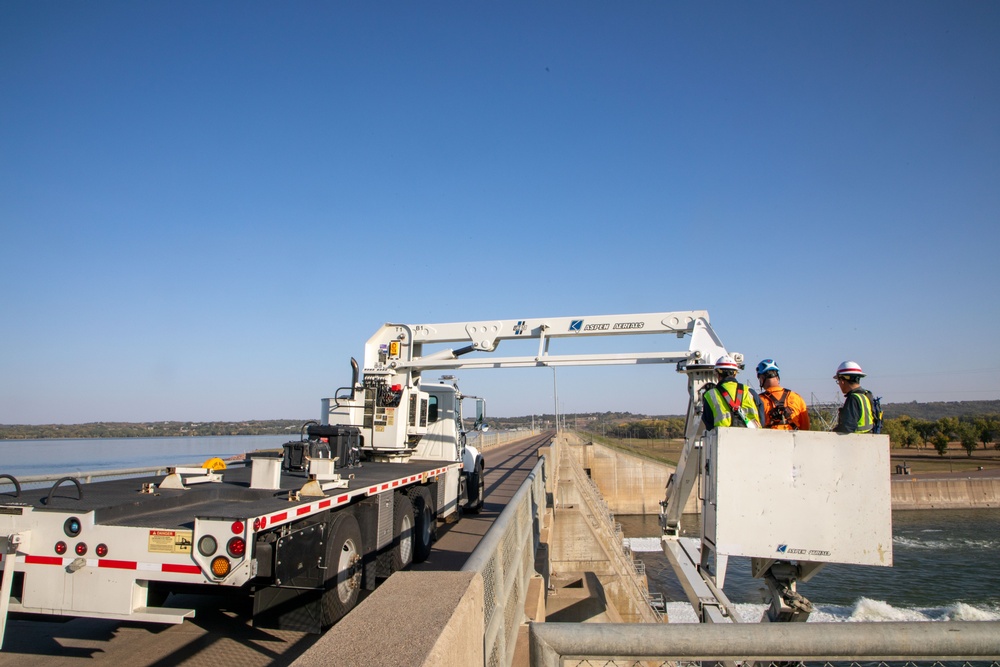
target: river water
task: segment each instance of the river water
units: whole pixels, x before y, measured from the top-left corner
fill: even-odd
[[[1000,620],[1000,509],[893,511],[893,567],[828,565],[811,580],[798,586],[798,590],[814,604],[816,610],[810,617],[810,622],[868,621]],[[650,590],[664,594],[670,622],[698,622],[665,556],[659,551],[635,552],[635,558],[645,563]],[[750,576],[749,558],[731,558],[724,589],[746,622],[759,621],[766,607],[762,600],[763,582]],[[658,518],[654,516],[615,516],[627,538],[659,536]]]

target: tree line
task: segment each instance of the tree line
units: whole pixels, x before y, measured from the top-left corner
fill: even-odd
[[[152,422],[96,422],[80,424],[18,425],[0,425],[0,439],[28,439],[174,437],[217,436],[298,434],[302,424],[307,420],[253,420],[237,422],[182,422],[174,421]]]
[[[970,458],[981,443],[985,450],[991,445],[996,449],[1000,450],[998,439],[1000,435],[1000,414],[989,414],[980,416],[944,417],[934,420],[918,419],[905,415],[885,421],[883,432],[889,435],[892,445],[905,448],[931,445],[941,457],[947,453],[949,443],[957,441],[967,453]]]

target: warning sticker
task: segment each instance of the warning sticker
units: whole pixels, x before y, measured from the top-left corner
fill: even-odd
[[[191,553],[193,535],[193,531],[184,531],[150,530],[149,533],[147,551],[151,553],[183,553],[187,554]]]

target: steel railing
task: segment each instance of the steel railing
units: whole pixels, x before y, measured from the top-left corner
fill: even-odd
[[[541,431],[535,430],[493,431],[484,432],[480,431],[471,431],[466,433],[466,440],[467,444],[477,447],[480,451],[499,445],[536,435]]]
[[[530,667],[570,667],[628,665],[671,665],[694,662],[754,663],[758,667],[769,664],[857,664],[874,660],[878,665],[955,662],[996,665],[1000,655],[1000,622],[945,621],[935,622],[835,623],[780,623],[718,625],[704,624],[599,624],[531,623],[529,627]]]
[[[461,569],[467,572],[480,572],[484,582],[484,652],[486,667],[507,667],[512,664],[519,628],[525,620],[524,608],[529,582],[535,572],[535,556],[540,542],[540,532],[546,506],[545,479],[546,459],[542,456]]]
[[[186,467],[197,468],[203,467],[201,463],[176,464],[108,470],[80,471],[72,471],[56,474],[15,476],[18,484],[23,488],[36,488],[69,477],[73,478],[83,483],[98,481],[135,477],[165,475],[169,468],[182,468]],[[0,493],[7,493],[11,491],[15,484],[6,474],[0,478]],[[248,463],[244,458],[226,461],[227,467],[243,467]]]

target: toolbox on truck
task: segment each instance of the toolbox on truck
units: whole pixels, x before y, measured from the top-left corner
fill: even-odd
[[[308,458],[337,458],[337,467],[353,467],[359,464],[361,441],[360,431],[357,427],[340,425],[324,425],[314,424],[307,427],[308,440],[294,441],[283,444],[284,455],[282,465],[283,469],[291,471],[303,471],[308,469]]]
[[[329,445],[325,442],[313,439],[287,442],[282,445],[283,450],[282,469],[288,471],[304,471],[308,469],[308,460],[315,458],[330,459],[331,454]]]

